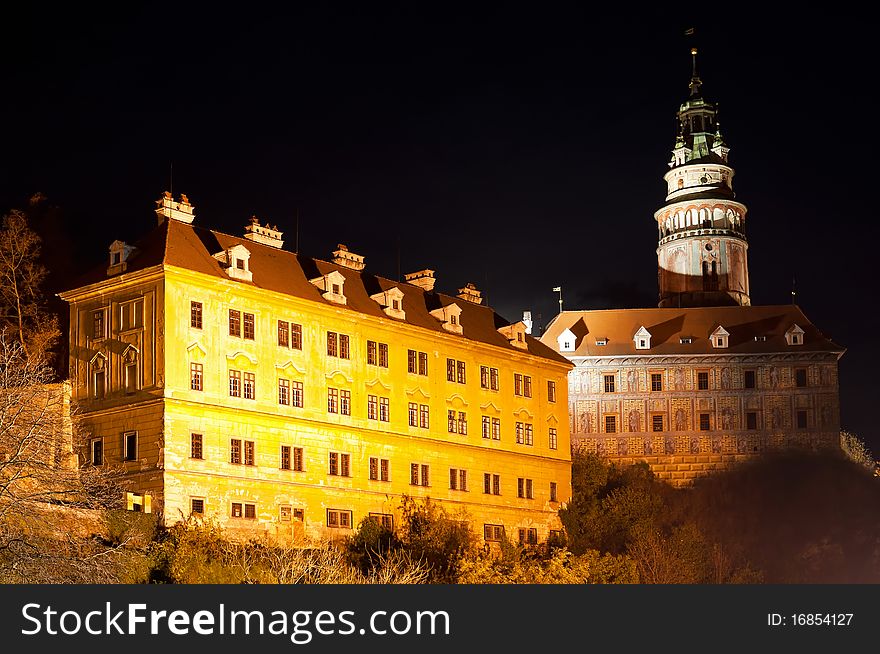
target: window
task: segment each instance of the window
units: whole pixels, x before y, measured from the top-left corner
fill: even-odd
[[[467,483],[467,471],[463,469],[450,468],[450,490],[466,491],[468,490]]]
[[[377,396],[373,395],[368,395],[368,408],[367,415],[368,419],[372,420],[376,420],[378,416],[378,401]]]
[[[552,427],[549,430],[549,449],[553,450],[557,450],[557,429]]]
[[[335,388],[328,388],[328,400],[327,409],[328,413],[339,413],[339,390]]]
[[[389,531],[393,531],[393,514],[369,513],[368,516],[371,520],[375,521],[378,524],[384,529]]]
[[[483,492],[486,494],[500,495],[500,474],[484,473],[484,487]]]
[[[244,465],[252,466],[255,465],[255,445],[254,441],[244,441]]]
[[[451,409],[448,412],[448,433],[457,433],[457,428],[456,411]]]
[[[369,461],[369,480],[389,481],[389,471],[390,463],[388,459],[382,459],[375,457],[371,457]]]
[[[482,416],[482,438],[487,439],[491,439],[491,421],[489,416]]]
[[[280,455],[280,468],[283,470],[289,470],[301,472],[303,471],[303,452],[302,448],[296,448],[282,444]]]
[[[494,391],[499,391],[499,376],[497,368],[490,368],[490,389]]]
[[[557,488],[557,482],[550,482],[549,486],[550,494],[550,502],[554,502],[558,501]]]
[[[744,370],[744,387],[747,389],[752,389],[756,388],[756,370]]]
[[[467,421],[465,412],[458,412],[458,433],[461,435],[467,435]]]
[[[138,363],[137,353],[133,348],[129,348],[124,361],[124,387],[126,394],[134,394],[137,390],[139,386]]]
[[[489,389],[489,370],[488,366],[480,366],[480,384],[481,388],[485,389]]]
[[[255,400],[255,374],[246,372],[243,375],[243,395],[244,399]]]
[[[278,404],[286,406],[290,404],[290,381],[286,379],[278,379]]]
[[[701,431],[708,431],[710,428],[710,414],[706,413],[699,413],[699,427]]]
[[[418,407],[417,403],[410,402],[408,405],[408,421],[409,426],[414,427],[418,427]]]
[[[198,515],[204,515],[205,511],[205,502],[203,498],[191,498],[191,513]]]
[[[456,382],[462,384],[466,384],[466,365],[464,361],[447,358],[447,381],[452,382]]]
[[[503,525],[484,524],[484,540],[488,542],[501,542],[504,536],[504,529]]]
[[[548,386],[548,402],[552,403],[556,403],[556,382],[552,380],[548,380],[547,384]]]
[[[293,381],[291,384],[291,406],[302,408],[304,395],[303,388],[303,383],[298,381]]]
[[[350,359],[350,341],[349,336],[344,334],[339,334],[339,358],[344,359]]]
[[[377,346],[377,342],[369,340],[367,342],[367,365],[377,365],[378,361]]]
[[[348,390],[340,390],[340,414],[351,416],[351,392]]]
[[[422,403],[419,407],[419,427],[425,429],[429,429],[429,406]]]
[[[97,466],[103,465],[103,443],[102,439],[93,439],[91,442],[91,461],[92,465]]]
[[[93,326],[92,335],[94,339],[102,339],[107,337],[107,330],[106,309],[99,309],[101,310],[94,311],[92,315],[93,319]]]
[[[290,327],[291,331],[291,336],[290,347],[293,349],[302,350],[302,326],[299,324],[291,323]],[[295,513],[298,509],[294,509]]]
[[[697,371],[697,386],[698,390],[709,390],[709,375],[708,371]]]
[[[518,528],[519,540],[519,545],[537,545],[537,528]]]
[[[200,460],[204,458],[203,445],[203,434],[193,433],[191,435],[191,454],[190,458]]]
[[[411,485],[428,487],[429,485],[429,465],[423,464],[411,463]]]
[[[533,425],[530,423],[525,423],[525,440],[524,444],[528,446],[533,446]]]
[[[651,383],[651,392],[662,392],[663,388],[662,373],[650,373]]]
[[[241,447],[242,441],[239,439],[231,439],[230,444],[230,463],[240,465],[241,463],[241,455],[242,451]]]
[[[106,392],[106,372],[103,370],[98,370],[93,373],[94,395],[95,399],[104,399]]]
[[[515,426],[516,444],[523,444],[524,440],[524,423],[520,422],[516,422]]]
[[[241,336],[241,311],[229,309],[229,335],[239,337]]]
[[[796,415],[797,427],[799,429],[807,429],[808,425],[808,418],[806,410],[798,410]]]
[[[532,391],[531,376],[524,375],[523,380],[523,393],[525,397],[530,398],[532,397]]]
[[[352,525],[352,512],[349,510],[327,509],[327,528],[337,528],[350,529]]]
[[[664,431],[663,426],[663,414],[656,414],[652,416],[652,432],[660,432]]]
[[[605,416],[605,433],[616,433],[617,429],[616,416],[614,415]]]
[[[757,430],[757,412],[746,412],[746,428],[749,430]]]
[[[390,418],[390,405],[389,398],[385,397],[379,397],[379,420],[383,422],[389,422]]]
[[[500,440],[501,431],[501,427],[500,418],[496,418],[492,417],[492,440]]]
[[[289,505],[279,505],[279,522],[290,522],[292,513],[291,506]]]
[[[233,502],[232,505],[231,517],[235,518],[256,519],[256,505],[252,503],[243,503]]]
[[[123,434],[124,454],[124,461],[135,461],[137,458],[138,432],[134,431],[132,432],[127,432]]]
[[[384,343],[376,343],[378,342],[367,340],[367,361],[368,365],[376,365],[387,368],[388,366],[388,345]]]
[[[203,312],[202,303],[200,302],[191,301],[191,319],[190,324],[192,328],[198,329],[202,329],[203,323]]]
[[[334,332],[327,331],[327,355],[336,357],[338,354],[338,334]]]
[[[607,374],[603,376],[604,380],[604,392],[611,393],[615,392],[615,377],[613,374],[607,375]]]
[[[525,478],[518,478],[518,492],[517,496],[520,498],[529,499],[533,499],[533,480]]]
[[[797,387],[807,387],[807,370],[804,368],[799,368],[795,370],[795,378]]]
[[[241,371],[229,370],[229,395],[232,397],[241,397]]]
[[[277,323],[277,335],[278,345],[284,347],[289,347],[290,339],[290,322],[278,320]]]
[[[481,388],[497,391],[498,389],[498,369],[487,366],[481,366],[481,371],[480,380]]]
[[[346,453],[332,452],[329,452],[329,474],[335,476],[350,477],[350,454]]]
[[[120,304],[120,331],[127,331],[143,327],[143,299],[140,299]]]
[[[427,353],[413,350],[408,350],[408,373],[417,374],[424,376],[428,375],[428,360]]]
[[[517,396],[523,396],[523,376],[519,373],[514,373],[514,394]]]
[[[255,319],[254,314],[248,313],[243,313],[243,339],[254,340],[255,338]]]
[[[191,363],[190,369],[191,373],[191,390],[198,391],[203,391],[203,364],[195,363]]]

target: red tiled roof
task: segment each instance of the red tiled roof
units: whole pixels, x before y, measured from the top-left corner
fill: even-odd
[[[230,279],[213,255],[240,244],[250,252],[249,268],[253,276],[253,282],[240,281],[236,282],[320,303],[341,307],[323,298],[320,290],[308,280],[336,270],[345,278],[344,289],[348,310],[387,320],[390,329],[397,319],[387,316],[371,295],[397,286],[403,293],[403,306],[408,324],[433,331],[447,333],[429,311],[454,303],[462,309],[460,320],[465,338],[518,352],[497,329],[510,323],[487,306],[477,305],[457,297],[437,292],[428,292],[412,284],[394,281],[342,266],[174,220],[166,220],[135,244],[137,251],[128,258],[126,274],[163,264],[179,267],[223,279]],[[570,362],[534,337],[526,336],[529,354],[559,363]],[[75,282],[72,290],[109,279],[105,265],[93,270]]]
[[[575,335],[575,351],[564,353],[570,356],[658,355],[794,352],[831,352],[842,354],[845,350],[820,332],[796,305],[772,305],[768,306],[732,306],[718,307],[623,309],[584,311],[564,311],[555,318],[541,337],[541,341],[558,351],[558,338],[567,327]],[[721,325],[730,333],[728,348],[714,348],[708,337]],[[650,350],[637,350],[633,338],[642,325],[651,333]],[[786,332],[794,323],[804,330],[803,345],[789,346],[785,338]],[[681,337],[691,337],[692,343],[680,343]],[[598,339],[607,339],[607,345],[595,345]],[[767,338],[756,342],[755,336]]]

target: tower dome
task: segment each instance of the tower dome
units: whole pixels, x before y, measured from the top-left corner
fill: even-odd
[[[729,150],[721,135],[717,106],[707,101],[702,94],[702,81],[696,71],[696,48],[691,50],[693,64],[689,97],[681,104],[677,113],[678,131],[668,171],[664,176],[667,187],[666,203],[654,215],[658,230],[658,278],[660,307],[681,307],[740,305],[750,305],[745,228],[746,206],[735,200],[732,184],[734,170],[728,163]]]

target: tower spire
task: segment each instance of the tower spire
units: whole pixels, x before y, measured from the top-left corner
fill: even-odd
[[[689,86],[691,90],[691,97],[697,97],[700,95],[700,87],[702,83],[697,73],[696,59],[698,51],[696,47],[691,47],[692,63],[692,77]]]

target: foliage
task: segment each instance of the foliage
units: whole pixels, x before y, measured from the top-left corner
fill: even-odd
[[[46,302],[42,286],[48,274],[46,269],[39,261],[41,239],[29,226],[27,212],[19,210],[12,210],[2,218],[0,226],[0,327],[8,329],[8,334],[20,344],[25,357],[44,364],[49,361],[51,348],[56,344],[60,336],[57,318],[46,310]],[[34,208],[42,202],[42,196],[33,196],[29,208]]]
[[[365,573],[349,562],[344,548],[333,542],[314,543],[306,547],[293,547],[258,539],[240,541],[232,539],[213,521],[191,519],[168,528],[152,549],[151,556],[153,563],[150,580],[155,583],[209,584],[214,583],[231,584],[412,584],[425,582],[429,576],[426,566],[409,558],[404,552],[392,552],[374,555],[372,567]]]
[[[471,584],[593,584],[638,583],[639,579],[634,561],[628,557],[602,554],[592,549],[577,557],[566,549],[552,549],[547,557],[532,556],[528,551],[518,547],[516,553],[498,556],[487,550],[462,559],[458,583]]]
[[[451,516],[438,504],[428,499],[421,503],[407,496],[403,496],[401,505],[402,525],[398,535],[402,546],[414,560],[424,561],[430,570],[430,580],[435,583],[454,583],[457,578],[459,565],[464,557],[475,548],[476,540],[470,528],[467,515],[463,513]]]
[[[862,439],[850,432],[843,430],[840,433],[840,446],[842,451],[846,457],[855,463],[864,467],[873,472],[877,464],[872,454]]]

